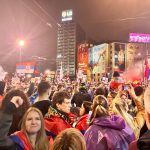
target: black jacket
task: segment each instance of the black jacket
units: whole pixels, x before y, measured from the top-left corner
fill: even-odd
[[[144,133],[142,137],[141,136],[137,142],[137,145],[139,150],[150,150],[150,130],[149,130],[145,133]]]
[[[8,135],[7,137],[9,130],[9,129],[11,125],[13,117],[13,113],[16,109],[15,105],[14,104],[10,102],[5,109],[1,110],[3,109],[0,110],[0,150],[17,150],[19,149],[17,145],[17,144],[14,143],[9,137]]]

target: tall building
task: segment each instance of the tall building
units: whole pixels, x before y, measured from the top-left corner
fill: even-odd
[[[85,40],[85,33],[79,25],[72,19],[73,15],[73,14],[72,10],[66,10],[62,12],[62,21],[60,24],[58,28],[57,41],[57,73],[59,74],[62,66],[63,70],[63,74],[65,75],[69,75],[72,79],[73,78],[76,76],[76,53],[78,44]]]

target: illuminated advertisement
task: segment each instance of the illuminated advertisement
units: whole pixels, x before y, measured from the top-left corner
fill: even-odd
[[[122,72],[123,71],[125,71],[125,44],[123,43],[114,43],[114,64],[115,68],[119,68],[117,69]]]
[[[130,33],[129,36],[129,42],[133,42],[146,43],[150,43],[150,34],[144,34],[134,33]]]
[[[143,58],[146,57],[146,52],[145,48],[146,48],[144,44],[134,43],[128,43],[127,46],[127,68],[133,64],[134,62],[138,61]]]
[[[78,46],[77,57],[77,65],[78,71],[80,69],[84,72],[82,73],[86,73],[86,72],[88,68],[88,46],[85,45],[87,44],[82,44]]]
[[[134,43],[128,43],[126,49],[127,53],[126,66],[126,79],[131,80],[131,82],[134,78],[134,80],[138,80],[143,78],[144,70],[144,60],[146,56],[145,45],[146,44]]]
[[[89,49],[89,65],[90,69],[92,72],[92,74],[101,73],[105,73],[106,71],[107,63],[106,63],[108,59],[107,58],[107,54],[108,44],[102,44],[100,45],[94,46],[94,47]]]
[[[62,21],[68,21],[72,20],[73,12],[72,10],[65,10],[63,11],[62,12]]]

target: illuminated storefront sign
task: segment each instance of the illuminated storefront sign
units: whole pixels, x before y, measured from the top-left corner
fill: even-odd
[[[134,33],[130,33],[129,36],[129,42],[137,42],[146,43],[150,43],[150,34],[142,34]]]
[[[65,10],[63,11],[62,12],[62,21],[68,21],[72,20],[73,12],[72,10]]]

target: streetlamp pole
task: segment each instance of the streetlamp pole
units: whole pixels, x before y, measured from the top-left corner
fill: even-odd
[[[22,48],[25,44],[24,40],[19,40],[19,44],[18,42],[20,48],[19,51],[20,51],[19,56],[19,62],[22,62]]]

